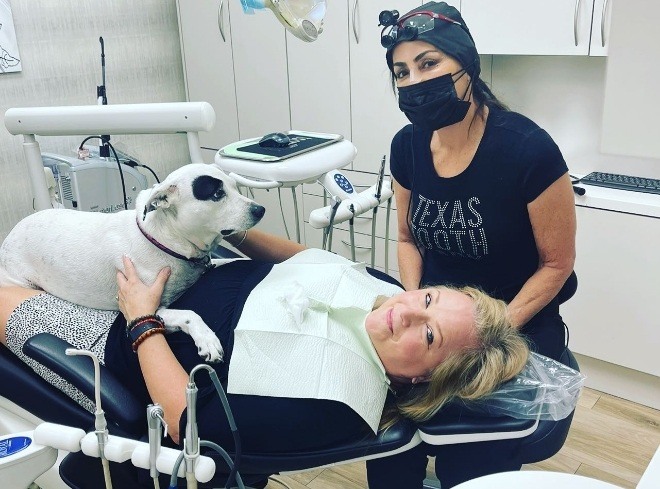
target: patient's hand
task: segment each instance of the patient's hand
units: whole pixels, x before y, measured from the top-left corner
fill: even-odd
[[[117,276],[118,293],[117,295],[119,308],[129,322],[133,319],[141,316],[153,314],[159,308],[162,294],[166,283],[169,277],[171,272],[169,268],[165,268],[160,271],[154,283],[149,287],[141,281],[130,258],[123,256],[124,272],[118,271]]]

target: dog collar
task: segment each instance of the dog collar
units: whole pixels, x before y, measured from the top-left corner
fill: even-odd
[[[141,227],[139,221],[139,217],[136,216],[136,223],[138,228],[145,238],[149,240],[150,242],[163,251],[173,257],[207,267],[208,267],[211,261],[209,255],[206,255],[202,257],[187,257],[172,250],[168,248],[150,235]]]

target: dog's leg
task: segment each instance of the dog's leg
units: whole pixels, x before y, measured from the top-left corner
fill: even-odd
[[[223,357],[223,348],[218,338],[198,314],[190,310],[180,310],[161,308],[156,313],[163,318],[167,332],[183,331],[191,336],[194,341],[199,353],[206,361],[213,362],[221,361]]]

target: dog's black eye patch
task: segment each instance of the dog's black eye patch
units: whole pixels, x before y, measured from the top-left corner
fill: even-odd
[[[193,182],[192,187],[194,197],[199,200],[210,200],[217,201],[224,197],[225,193],[223,189],[223,182],[216,178],[206,175],[197,177]]]

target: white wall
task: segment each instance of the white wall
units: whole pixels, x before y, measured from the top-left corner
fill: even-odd
[[[574,56],[492,56],[492,88],[495,94],[512,109],[529,117],[550,133],[562,151],[571,171],[578,173],[587,173],[591,171],[601,171],[656,178],[660,178],[660,160],[601,154],[601,134],[606,65],[607,58]],[[631,90],[634,90],[635,73],[631,73]]]
[[[82,105],[96,103],[96,86],[101,84],[100,47],[99,36],[104,37],[106,60],[106,83],[109,103],[167,102],[184,101],[185,97],[175,0],[39,0],[10,0],[23,67],[22,73],[0,74],[0,241],[16,223],[32,211],[32,199],[21,146],[22,137],[9,135],[4,126],[4,113],[8,108],[26,106]],[[184,135],[156,136],[115,137],[112,141],[154,169],[161,177],[190,160]],[[70,155],[81,139],[77,138],[38,138],[44,151],[59,152]]]

